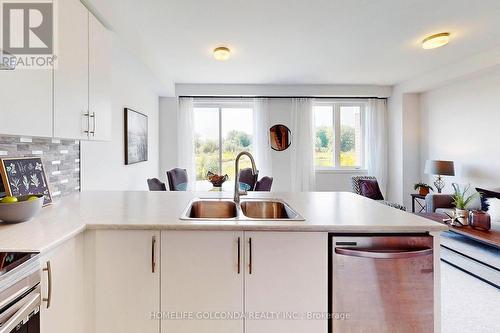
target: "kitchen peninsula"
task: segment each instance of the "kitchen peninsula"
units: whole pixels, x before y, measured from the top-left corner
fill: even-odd
[[[363,253],[374,259],[373,252],[348,247],[351,243],[335,240],[344,237],[381,237],[408,238],[413,246],[421,246],[414,240],[421,236],[430,239],[428,246],[407,252],[405,257],[393,251],[381,252],[385,259],[406,260],[417,265],[425,253],[430,254],[431,266],[424,269],[434,282],[431,291],[430,327],[439,332],[439,232],[446,230],[445,226],[386,206],[354,194],[341,192],[265,193],[251,193],[241,201],[282,200],[302,216],[304,220],[215,219],[179,219],[194,198],[230,201],[229,194],[185,192],[82,192],[63,198],[45,209],[32,221],[14,225],[0,225],[0,250],[5,251],[22,251],[39,252],[43,268],[50,261],[51,276],[42,276],[42,297],[46,298],[48,284],[52,289],[50,308],[42,304],[41,314],[42,332],[244,332],[328,332],[327,314],[336,309],[334,295],[337,268],[331,254],[358,250],[356,257]],[[410,307],[408,297],[417,297],[422,288],[417,283],[414,295],[401,295],[402,303]],[[254,319],[257,313],[274,314],[278,319]],[[413,327],[430,324],[416,320]],[[340,243],[345,245],[336,252]]]

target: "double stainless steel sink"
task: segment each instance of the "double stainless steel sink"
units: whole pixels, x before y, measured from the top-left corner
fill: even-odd
[[[231,200],[225,199],[193,199],[190,203],[181,217],[181,220],[246,220],[279,221],[304,221],[304,218],[283,201],[278,199],[250,199],[244,200],[239,204]]]

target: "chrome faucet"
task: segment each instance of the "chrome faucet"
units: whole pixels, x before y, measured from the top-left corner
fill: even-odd
[[[244,155],[248,156],[250,159],[252,167],[252,174],[255,175],[257,174],[257,171],[254,159],[252,155],[248,152],[244,151],[241,151],[237,156],[235,160],[235,177],[234,198],[234,202],[238,204],[240,203],[240,196],[243,195],[247,195],[247,191],[245,190],[240,190],[239,181],[239,159]]]

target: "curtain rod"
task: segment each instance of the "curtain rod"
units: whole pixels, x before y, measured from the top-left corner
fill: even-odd
[[[321,97],[309,96],[214,96],[192,95],[182,95],[177,98],[203,98],[212,99],[210,98],[219,99],[231,99],[231,98],[235,99],[242,98],[240,99],[259,98],[277,99],[294,98],[302,98],[323,99],[386,99],[389,97],[377,97],[373,96],[361,97],[352,97],[346,96],[342,97],[338,96],[333,97],[319,96]]]

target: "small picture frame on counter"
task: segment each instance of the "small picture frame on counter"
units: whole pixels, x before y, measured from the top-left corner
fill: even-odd
[[[40,157],[23,157],[21,158],[6,158],[0,159],[0,172],[3,185],[0,188],[3,186],[6,197],[7,196],[44,195],[44,200],[43,205],[45,206],[52,203],[52,198],[43,163]]]

